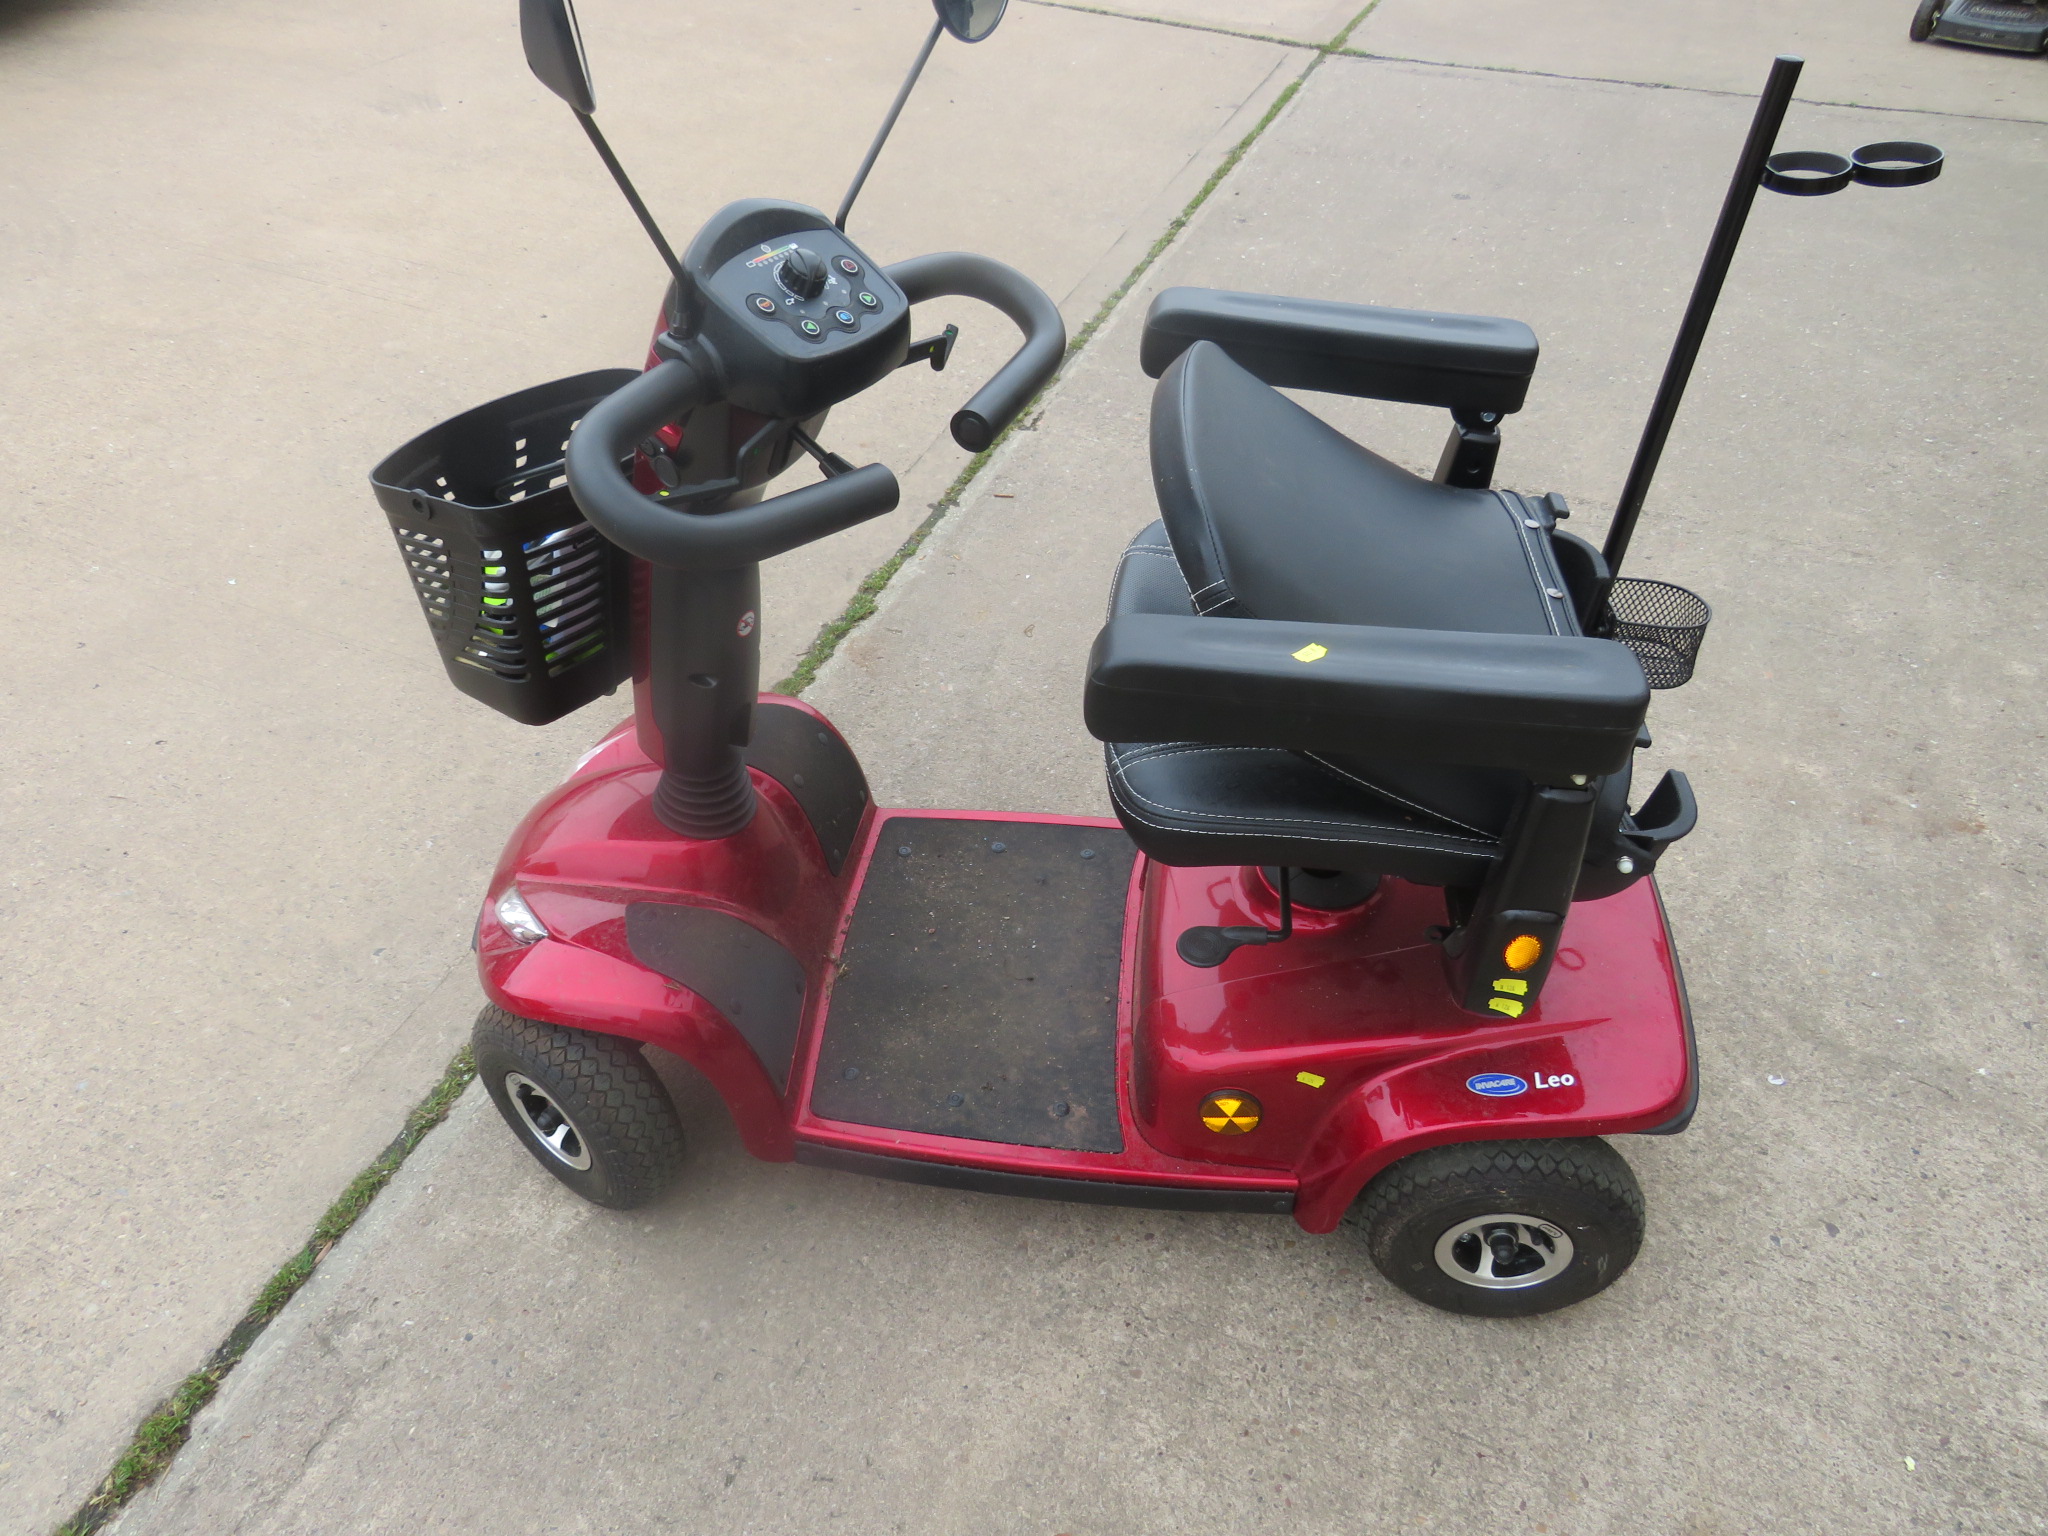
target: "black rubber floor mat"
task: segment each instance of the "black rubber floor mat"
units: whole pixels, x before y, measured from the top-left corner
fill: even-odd
[[[1115,1035],[1123,914],[1135,849],[1120,830],[1033,823],[892,816],[886,823],[856,906],[831,1003],[810,1107],[820,1116],[855,1123],[1021,1145],[1113,1152],[1123,1149],[1116,1104]]]

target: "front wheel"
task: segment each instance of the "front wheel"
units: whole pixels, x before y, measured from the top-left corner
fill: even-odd
[[[1533,1316],[1582,1301],[1615,1282],[1635,1258],[1644,1235],[1644,1202],[1639,1186],[1622,1156],[1598,1139],[1548,1139],[1468,1143],[1436,1148],[1403,1160],[1377,1175],[1361,1197],[1355,1218],[1365,1227],[1368,1251],[1383,1275],[1414,1298],[1450,1312],[1489,1317]]]
[[[581,1197],[603,1207],[624,1210],[644,1205],[671,1188],[680,1172],[684,1144],[681,1124],[667,1092],[633,1041],[524,1019],[487,1005],[473,1027],[472,1043],[478,1076],[509,1127],[540,1165]]]
[[[1909,35],[1912,41],[1924,41],[1928,40],[1945,7],[1946,0],[1920,0],[1909,26]]]

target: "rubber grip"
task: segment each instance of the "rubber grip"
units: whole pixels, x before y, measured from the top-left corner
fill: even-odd
[[[969,253],[949,252],[916,257],[886,268],[885,272],[913,304],[948,295],[985,301],[1009,317],[1025,335],[1021,347],[951,420],[952,435],[960,446],[975,453],[987,449],[1057,372],[1065,354],[1066,332],[1057,307],[1037,285],[1015,269],[993,259]]]

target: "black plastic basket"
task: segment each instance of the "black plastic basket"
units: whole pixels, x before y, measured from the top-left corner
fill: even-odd
[[[1616,578],[1608,595],[1608,633],[1635,653],[1651,689],[1675,689],[1690,680],[1712,614],[1709,605],[1694,593],[1672,584],[1632,578]]]
[[[529,389],[468,411],[419,436],[381,461],[370,477],[455,687],[518,721],[543,725],[615,689],[631,672],[627,557],[586,522],[568,491],[562,463],[569,434],[590,407],[638,375],[628,368],[587,373]]]

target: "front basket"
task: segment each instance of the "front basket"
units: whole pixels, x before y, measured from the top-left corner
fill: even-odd
[[[529,389],[470,410],[419,436],[380,462],[371,478],[451,679],[459,690],[524,723],[545,724],[614,689],[631,674],[627,557],[586,522],[568,491],[562,462],[569,436],[588,409],[638,375],[629,368],[587,373]]]

